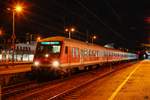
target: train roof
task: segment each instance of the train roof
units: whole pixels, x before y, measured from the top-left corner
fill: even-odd
[[[45,38],[40,40],[39,42],[46,41],[61,41],[74,42],[79,43],[85,45],[85,44],[93,46],[98,46],[104,48],[106,47],[103,47],[103,46],[90,43],[86,43],[83,41],[78,40],[74,39],[71,38],[71,39],[61,36],[53,36],[55,37],[51,37]]]
[[[82,41],[73,39],[71,39],[61,36],[55,36],[46,38],[40,40],[39,42],[46,41],[67,41],[76,42],[82,44],[84,44],[85,46],[86,43]],[[129,52],[125,52],[117,49],[102,47],[104,46],[94,44],[94,45],[90,43],[87,43],[87,45],[95,46],[103,48],[107,50],[110,50],[120,52],[128,53]]]
[[[57,40],[61,41],[65,40],[65,37],[61,36],[53,36],[55,37],[51,37],[45,38],[40,40],[39,42],[44,41],[57,41],[55,40],[59,41]]]

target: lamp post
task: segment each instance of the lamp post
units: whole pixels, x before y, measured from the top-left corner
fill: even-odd
[[[13,18],[12,29],[12,37],[11,35],[12,41],[12,49],[13,47],[12,56],[12,63],[14,63],[14,58],[15,44],[16,35],[15,32],[15,14],[18,13],[22,12],[23,8],[21,5],[17,4],[18,5],[14,6],[14,9],[12,9],[13,14]]]
[[[75,30],[75,28],[66,28],[65,31],[69,33],[69,39],[71,39],[71,32],[74,32]]]
[[[94,34],[94,36],[92,36],[92,43],[93,45],[93,41],[97,38]]]

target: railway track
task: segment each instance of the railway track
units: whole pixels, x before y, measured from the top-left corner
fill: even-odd
[[[33,99],[44,100],[48,98],[50,98],[47,100],[61,100],[65,95],[65,97],[69,95],[67,94],[74,93],[72,92],[87,85],[95,81],[112,73],[123,68],[132,64],[134,63],[128,63],[130,64],[125,64],[125,66],[118,65],[112,70],[106,69],[110,71],[107,71],[105,72],[105,67],[102,71],[102,69],[99,70],[82,73],[75,75],[72,76],[68,78],[64,79],[57,80],[49,82],[39,84],[35,83],[29,83],[28,85],[26,84],[27,87],[26,88],[22,88],[22,85],[18,85],[18,89],[16,90],[14,92],[13,88],[15,88],[16,87],[11,87],[11,88],[2,90],[2,92],[5,90],[4,94],[2,94],[2,98],[4,98],[8,100],[10,99],[12,100],[16,98],[21,99],[28,100],[28,99],[32,100]],[[78,80],[79,76],[82,79]],[[74,94],[73,98],[77,97]],[[99,72],[104,72],[106,73],[101,73]],[[66,84],[70,84],[68,85],[66,87]],[[117,66],[121,66],[120,68]],[[68,82],[71,81],[72,79],[72,82]]]
[[[80,88],[82,88],[91,83],[99,79],[111,74],[112,73],[116,71],[110,71],[112,72],[108,72],[104,74],[102,74],[102,75],[88,81],[86,81],[86,82],[79,85],[70,89],[66,90],[65,91],[54,96],[49,98],[48,100],[67,100],[68,97],[69,98],[75,99],[77,96],[78,95],[73,95],[72,93]],[[70,95],[71,93],[71,97]],[[65,97],[66,99],[64,99]]]
[[[40,97],[39,94],[35,95],[30,95],[29,97],[25,98],[25,100],[32,99],[30,100],[34,99],[43,100],[49,99],[47,100],[69,100],[67,99],[63,99],[67,97],[68,98],[72,98],[76,99],[74,98],[79,97],[75,95],[77,94],[74,95],[74,93],[72,97],[72,94],[70,97],[70,93],[71,94],[75,91],[95,81],[108,75],[116,71],[120,70],[123,66],[121,66],[122,67],[116,70],[110,71],[106,73],[101,74],[96,72],[91,72],[87,74],[90,75],[90,74],[98,76],[98,77],[93,78],[89,79],[91,78],[87,78],[87,80],[83,82],[84,81],[80,82],[79,82],[75,84],[74,85],[75,81],[75,79],[73,83],[66,82],[64,86],[56,87],[54,88],[56,89],[51,88],[51,92],[50,90],[48,94],[47,93],[43,91],[44,92],[40,92],[40,94]],[[67,84],[72,84],[72,87],[70,88],[65,89],[65,88],[61,91],[61,90],[58,89],[61,88],[65,87],[65,85]],[[53,92],[55,91],[60,91],[57,93],[55,93],[55,96]],[[128,64],[129,67],[130,64],[132,63]],[[128,66],[127,65],[125,66],[124,67]],[[41,94],[45,94],[43,95],[41,95]],[[99,76],[97,75],[100,74]],[[81,80],[76,80],[79,81]]]
[[[51,85],[56,84],[69,79],[70,78],[72,77],[67,77],[68,78],[60,79],[59,79],[51,81],[40,83],[39,83],[36,81],[29,81],[13,85],[5,87],[2,88],[2,98],[6,98],[10,96],[14,96],[13,95],[22,93],[32,90],[37,90],[38,88],[42,88],[46,86],[47,85]],[[82,73],[80,74],[85,74],[83,73]],[[75,76],[71,76],[73,77]]]
[[[22,92],[28,89],[32,88],[36,86],[36,81],[26,81],[28,82],[24,82],[13,85],[5,87],[2,88],[2,96],[6,96],[11,95]]]

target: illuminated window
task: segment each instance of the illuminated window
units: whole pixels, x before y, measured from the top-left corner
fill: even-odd
[[[74,48],[72,48],[72,55],[73,59],[75,56],[74,52]]]
[[[53,53],[59,53],[60,51],[60,46],[53,46]]]
[[[76,57],[78,57],[79,53],[79,49],[77,47],[76,49]]]

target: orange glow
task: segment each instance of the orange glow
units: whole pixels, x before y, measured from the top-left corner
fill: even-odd
[[[67,32],[70,30],[66,29],[64,30]]]
[[[74,32],[76,30],[73,28],[71,28],[71,31]]]
[[[148,23],[150,23],[150,17],[146,17],[145,19],[144,17],[144,21]]]
[[[15,11],[18,12],[22,12],[23,8],[22,6],[18,4],[18,5],[15,6]]]
[[[18,14],[22,14],[26,12],[25,10],[27,6],[28,5],[24,2],[14,2],[13,6],[12,4],[10,8],[7,8],[7,10],[10,10]]]
[[[98,37],[94,36],[93,35],[93,39],[96,39]]]
[[[37,37],[37,41],[40,41],[41,39],[41,37]]]
[[[70,29],[66,28],[65,31],[68,32],[74,32],[75,30],[75,28],[68,28]]]
[[[0,35],[2,35],[3,34],[1,28],[0,31]]]

